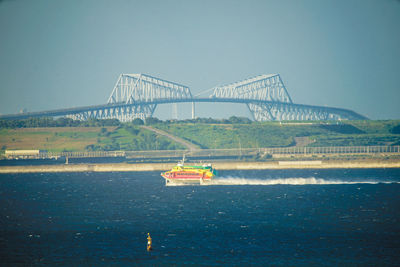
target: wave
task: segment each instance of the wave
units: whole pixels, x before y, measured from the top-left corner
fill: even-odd
[[[319,178],[309,177],[311,178],[287,178],[265,179],[261,179],[241,178],[229,177],[225,178],[216,178],[210,181],[209,185],[330,185],[353,184],[385,184],[400,183],[400,182],[392,181],[365,180],[355,181],[334,180],[330,180]]]

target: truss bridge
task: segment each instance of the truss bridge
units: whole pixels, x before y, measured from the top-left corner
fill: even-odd
[[[154,77],[146,74],[121,74],[116,83],[106,104],[74,108],[6,115],[0,116],[0,119],[13,119],[44,116],[66,116],[74,119],[85,120],[93,118],[100,119],[117,119],[123,122],[131,121],[137,118],[144,119],[153,115],[157,105],[188,102],[193,104],[197,102],[228,103],[246,104],[255,121],[309,120],[361,120],[367,118],[351,110],[339,108],[298,104],[293,102],[279,74],[261,75],[222,86],[217,86],[206,91],[212,93],[205,97],[193,96],[188,86]],[[192,117],[196,117],[193,108]]]

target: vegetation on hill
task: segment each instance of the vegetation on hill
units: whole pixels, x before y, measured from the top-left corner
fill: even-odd
[[[335,122],[258,122],[234,124],[219,124],[178,122],[160,123],[154,125],[154,127],[164,130],[189,141],[198,144],[203,148],[236,148],[279,147],[292,146],[296,145],[296,137],[308,137],[311,142],[308,146],[353,146],[376,145],[396,145],[400,144],[400,135],[396,132],[400,124],[400,121],[391,120],[389,121],[357,121]]]
[[[137,119],[129,123],[122,123],[117,120],[99,120],[77,121],[70,119],[62,118],[55,120],[51,118],[35,118],[23,120],[0,120],[0,150],[11,149],[41,149],[51,151],[95,151],[102,150],[106,151],[121,150],[164,150],[185,149],[181,145],[163,136],[158,135],[151,131],[142,128],[139,126],[145,124],[165,131],[196,144],[205,149],[226,148],[288,147],[295,146],[297,141],[301,140],[301,145],[306,144],[310,146],[353,146],[376,145],[400,145],[400,120],[374,121],[314,122],[253,122],[246,118],[233,117],[220,120],[199,118],[201,119],[178,121],[174,120],[162,121],[156,118],[150,118],[144,121]]]
[[[57,119],[56,120],[50,117],[38,117],[36,118],[32,118],[16,120],[0,120],[0,128],[26,128],[49,127],[95,127],[116,126],[120,126],[121,124],[119,120],[115,119],[107,119],[103,120],[95,119],[91,119],[84,121],[74,120],[70,118],[66,118],[62,117]]]
[[[126,151],[141,150],[167,150],[184,149],[183,146],[163,136],[160,136],[155,133],[139,127],[132,124],[126,123],[123,127],[119,127],[112,131],[103,131],[100,133],[96,144],[89,145],[85,148],[90,151],[95,151],[100,150],[107,151],[122,150]]]
[[[33,128],[24,128],[10,129],[4,128],[0,129],[0,150],[13,149],[37,149],[57,152],[64,151],[103,151],[126,150],[165,150],[184,149],[181,145],[165,137],[156,135],[152,132],[131,124],[127,124],[123,127],[55,127]]]

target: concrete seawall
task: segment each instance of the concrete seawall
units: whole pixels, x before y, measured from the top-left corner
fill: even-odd
[[[351,168],[400,168],[400,160],[359,160],[355,161],[288,161],[266,162],[218,162],[213,164],[217,170],[253,170],[276,169],[318,169]],[[149,171],[162,171],[171,169],[176,164],[168,163],[153,163],[139,164],[114,163],[110,164],[80,164],[58,165],[15,166],[0,166],[0,173],[38,173],[61,172],[126,172]]]

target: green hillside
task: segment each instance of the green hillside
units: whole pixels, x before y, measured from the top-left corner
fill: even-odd
[[[153,126],[200,145],[203,148],[234,148],[279,147],[292,146],[296,145],[296,138],[301,137],[308,139],[308,146],[352,146],[375,145],[396,145],[400,144],[400,135],[396,130],[396,126],[400,125],[400,120],[392,121],[350,121],[341,123],[323,122],[288,122],[284,123],[276,122],[255,122],[243,124],[218,124],[196,123],[158,123]]]
[[[37,149],[57,152],[64,151],[94,151],[133,150],[147,150],[184,149],[181,145],[176,143],[169,139],[157,135],[150,131],[141,128],[137,126],[127,125],[123,127],[56,127],[24,128],[10,129],[4,128],[0,129],[0,146],[1,150],[12,149]]]
[[[228,120],[201,119],[182,121],[161,121],[155,118],[148,119],[147,124],[198,145],[203,149],[226,148],[246,148],[302,146],[345,146],[400,145],[400,120],[374,121],[314,122],[253,122],[244,118],[233,117]],[[0,121],[0,150],[11,149],[39,149],[51,151],[86,151],[141,150],[167,150],[184,149],[184,147],[172,140],[140,127],[144,122],[138,119],[131,123],[121,123],[115,120],[94,120],[83,122],[73,121],[69,119],[31,119],[22,121]]]

